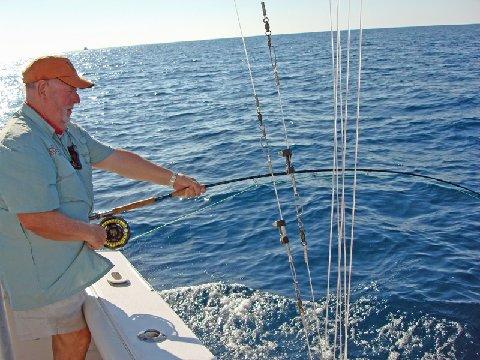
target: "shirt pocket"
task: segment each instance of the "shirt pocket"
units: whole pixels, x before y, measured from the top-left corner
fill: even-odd
[[[60,202],[79,201],[83,201],[88,203],[88,197],[85,188],[85,186],[82,182],[79,175],[67,159],[60,156],[56,157],[57,177],[57,188],[60,198]]]

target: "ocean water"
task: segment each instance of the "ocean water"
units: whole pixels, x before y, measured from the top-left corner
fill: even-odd
[[[480,197],[446,184],[410,176],[361,172],[358,177],[349,343],[349,357],[353,359],[480,359]],[[125,215],[134,237],[122,251],[219,359],[307,359],[305,340],[296,308],[287,257],[272,223],[278,216],[272,186],[267,178],[210,188],[204,197],[192,200],[170,199]],[[131,150],[174,170],[189,174],[206,183],[268,172],[260,143],[254,103],[240,38],[89,50],[69,54],[79,71],[96,83],[94,88],[80,91],[82,102],[74,112],[73,119],[105,143]],[[447,180],[480,192],[479,160],[480,156],[480,25],[364,30],[359,166],[421,173]],[[333,114],[330,39],[329,32],[274,36],[287,127],[296,169],[332,167]],[[303,207],[315,296],[321,309],[325,301],[330,221],[331,176],[327,173],[297,175]],[[255,83],[269,135],[275,171],[284,171],[283,159],[275,154],[284,147],[280,114],[264,36],[247,38]],[[166,194],[168,189],[96,171],[94,175],[96,210],[101,211],[146,197]],[[4,123],[23,101],[20,74],[25,58],[0,65],[0,124]],[[279,190],[304,301],[308,304],[306,271],[296,229],[290,185],[286,177],[278,177]],[[352,112],[356,71],[352,68]],[[354,45],[352,63],[356,62]]]

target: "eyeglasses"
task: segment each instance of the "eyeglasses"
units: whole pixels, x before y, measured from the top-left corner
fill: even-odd
[[[80,161],[78,153],[74,144],[71,145],[67,147],[71,159],[70,162],[74,169],[78,170],[82,169],[82,165]]]

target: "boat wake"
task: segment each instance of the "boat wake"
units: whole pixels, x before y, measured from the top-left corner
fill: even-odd
[[[161,291],[162,296],[212,352],[220,359],[307,359],[301,320],[297,311],[294,299],[254,289],[238,284],[227,284],[219,282]],[[405,303],[401,306],[381,298],[381,290],[375,282],[354,289],[351,307],[349,346],[350,357],[357,359],[455,359],[466,343],[472,348],[472,337],[462,324],[444,319],[432,314],[425,313],[420,306]],[[316,307],[323,320],[324,305],[321,299]],[[322,323],[320,346],[325,349],[324,331]],[[319,344],[318,337],[312,334],[311,344]],[[316,329],[316,320],[310,315],[311,328]],[[311,306],[307,302],[306,306],[311,315]],[[335,299],[331,299],[330,306],[335,306]],[[332,335],[329,340],[331,345],[333,341]]]

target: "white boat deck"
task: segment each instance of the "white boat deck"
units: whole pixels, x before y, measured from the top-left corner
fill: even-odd
[[[93,341],[87,356],[87,360],[147,360],[151,359],[168,360],[206,360],[215,358],[163,299],[141,276],[121,253],[116,251],[100,251],[101,255],[111,260],[116,265],[109,274],[87,289],[88,298],[85,304],[85,316],[92,334]],[[15,360],[49,360],[53,359],[51,351],[50,338],[28,341],[20,341],[11,335],[12,350]],[[156,329],[159,335],[152,342],[139,340],[138,334],[150,329]],[[7,306],[6,316],[8,326],[11,334],[15,334],[11,311]],[[112,278],[112,272],[120,273],[121,279],[127,281],[123,284],[114,284],[120,280]],[[10,353],[4,350],[3,354]],[[146,334],[152,335],[153,331]]]

